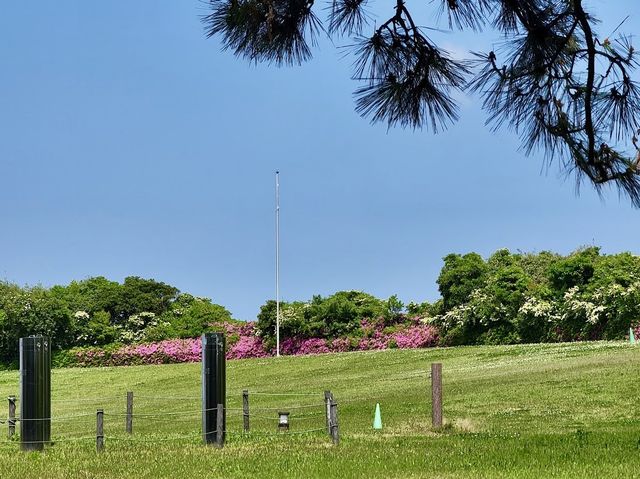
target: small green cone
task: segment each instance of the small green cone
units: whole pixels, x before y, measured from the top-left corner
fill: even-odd
[[[376,406],[374,418],[373,427],[376,430],[381,430],[382,428],[381,412],[379,403],[377,403]]]
[[[636,341],[633,330],[631,327],[629,331],[630,332],[629,336],[630,342],[630,344],[636,344]]]

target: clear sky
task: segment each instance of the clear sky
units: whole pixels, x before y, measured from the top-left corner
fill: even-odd
[[[205,40],[199,16],[207,12],[199,0],[112,0],[94,3],[84,0],[4,0],[0,17],[0,225],[0,276],[20,284],[61,284],[99,274],[118,281],[129,275],[155,278],[224,305],[239,319],[253,319],[265,300],[274,297],[274,170],[281,170],[281,291],[284,300],[304,299],[345,289],[360,289],[384,298],[396,293],[404,302],[438,298],[436,280],[444,254],[476,251],[486,256],[499,248],[527,251],[554,250],[565,254],[582,245],[600,245],[605,252],[639,251],[640,213],[611,191],[602,200],[585,185],[576,197],[573,180],[564,178],[554,164],[545,171],[541,154],[525,158],[513,134],[489,132],[477,98],[462,98],[462,120],[443,134],[385,129],[384,125],[372,126],[353,111],[350,59],[323,39],[311,62],[301,67],[283,68],[250,65],[221,50],[217,39]],[[605,37],[627,14],[631,15],[621,30],[632,34],[640,31],[640,2],[593,0],[589,3],[604,22],[598,29]],[[437,35],[436,39],[456,52],[490,48],[496,33]],[[429,2],[408,1],[410,9],[420,8],[421,24],[434,25]],[[372,4],[374,13],[391,16],[391,4],[385,0]]]

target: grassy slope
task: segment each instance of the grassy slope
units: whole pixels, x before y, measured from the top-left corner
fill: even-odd
[[[227,446],[222,451],[203,447],[197,438],[199,422],[200,365],[192,364],[120,368],[54,370],[53,375],[54,417],[82,416],[53,422],[54,435],[62,440],[44,454],[21,454],[6,439],[6,425],[0,439],[0,478],[27,477],[31,478],[286,477],[457,477],[640,477],[639,349],[619,342],[499,347],[483,347],[354,353],[274,359],[234,361],[228,363],[228,408],[241,406],[241,389],[266,392],[312,392],[315,396],[251,396],[252,427],[257,432],[249,438],[233,434],[241,429],[240,411],[229,410]],[[322,390],[331,388],[339,403],[342,443],[334,448],[322,432],[273,437],[275,411],[256,409],[314,405],[308,408],[292,409],[292,430],[322,429]],[[443,363],[446,430],[440,433],[430,432],[429,364],[435,360]],[[135,391],[136,414],[184,411],[184,416],[136,418],[134,441],[123,441],[123,414],[125,390]],[[106,452],[97,456],[93,440],[66,442],[69,438],[94,435],[96,407],[105,408]],[[18,372],[0,372],[0,398],[18,392]],[[376,433],[371,426],[376,401],[382,406],[384,430]]]

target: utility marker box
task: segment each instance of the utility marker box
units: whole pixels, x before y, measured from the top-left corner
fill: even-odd
[[[202,335],[202,433],[205,444],[217,443],[216,439],[218,428],[222,430],[222,443],[224,443],[226,424],[226,370],[225,347],[225,337],[223,333],[207,333]],[[222,415],[218,416],[217,405],[223,405]],[[222,424],[218,424],[218,417],[222,417]]]
[[[43,450],[45,444],[50,443],[51,433],[51,344],[48,337],[40,336],[31,336],[19,339],[20,374],[20,429],[21,449],[25,451]]]

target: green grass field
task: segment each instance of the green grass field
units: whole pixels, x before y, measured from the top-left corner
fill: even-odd
[[[7,424],[1,425],[0,452],[0,478],[145,478],[280,477],[455,478],[640,477],[640,347],[611,342],[497,347],[468,347],[420,350],[396,350],[228,362],[228,438],[223,451],[200,444],[200,364],[90,369],[62,369],[53,371],[53,436],[56,443],[44,453],[21,453],[18,443],[7,440]],[[443,362],[445,429],[432,432],[430,425],[430,385],[428,375],[431,362]],[[323,390],[331,389],[339,404],[341,443],[335,448],[324,431]],[[18,372],[0,372],[1,417],[6,418],[6,396],[18,393]],[[105,409],[106,450],[99,455],[95,450],[95,409]],[[134,434],[130,438],[124,433],[125,391],[135,391]],[[252,433],[242,436],[241,390],[250,389]],[[277,409],[288,409],[291,413],[291,434],[275,434]],[[382,406],[383,431],[371,429],[376,401]],[[274,396],[256,393],[301,394]]]

